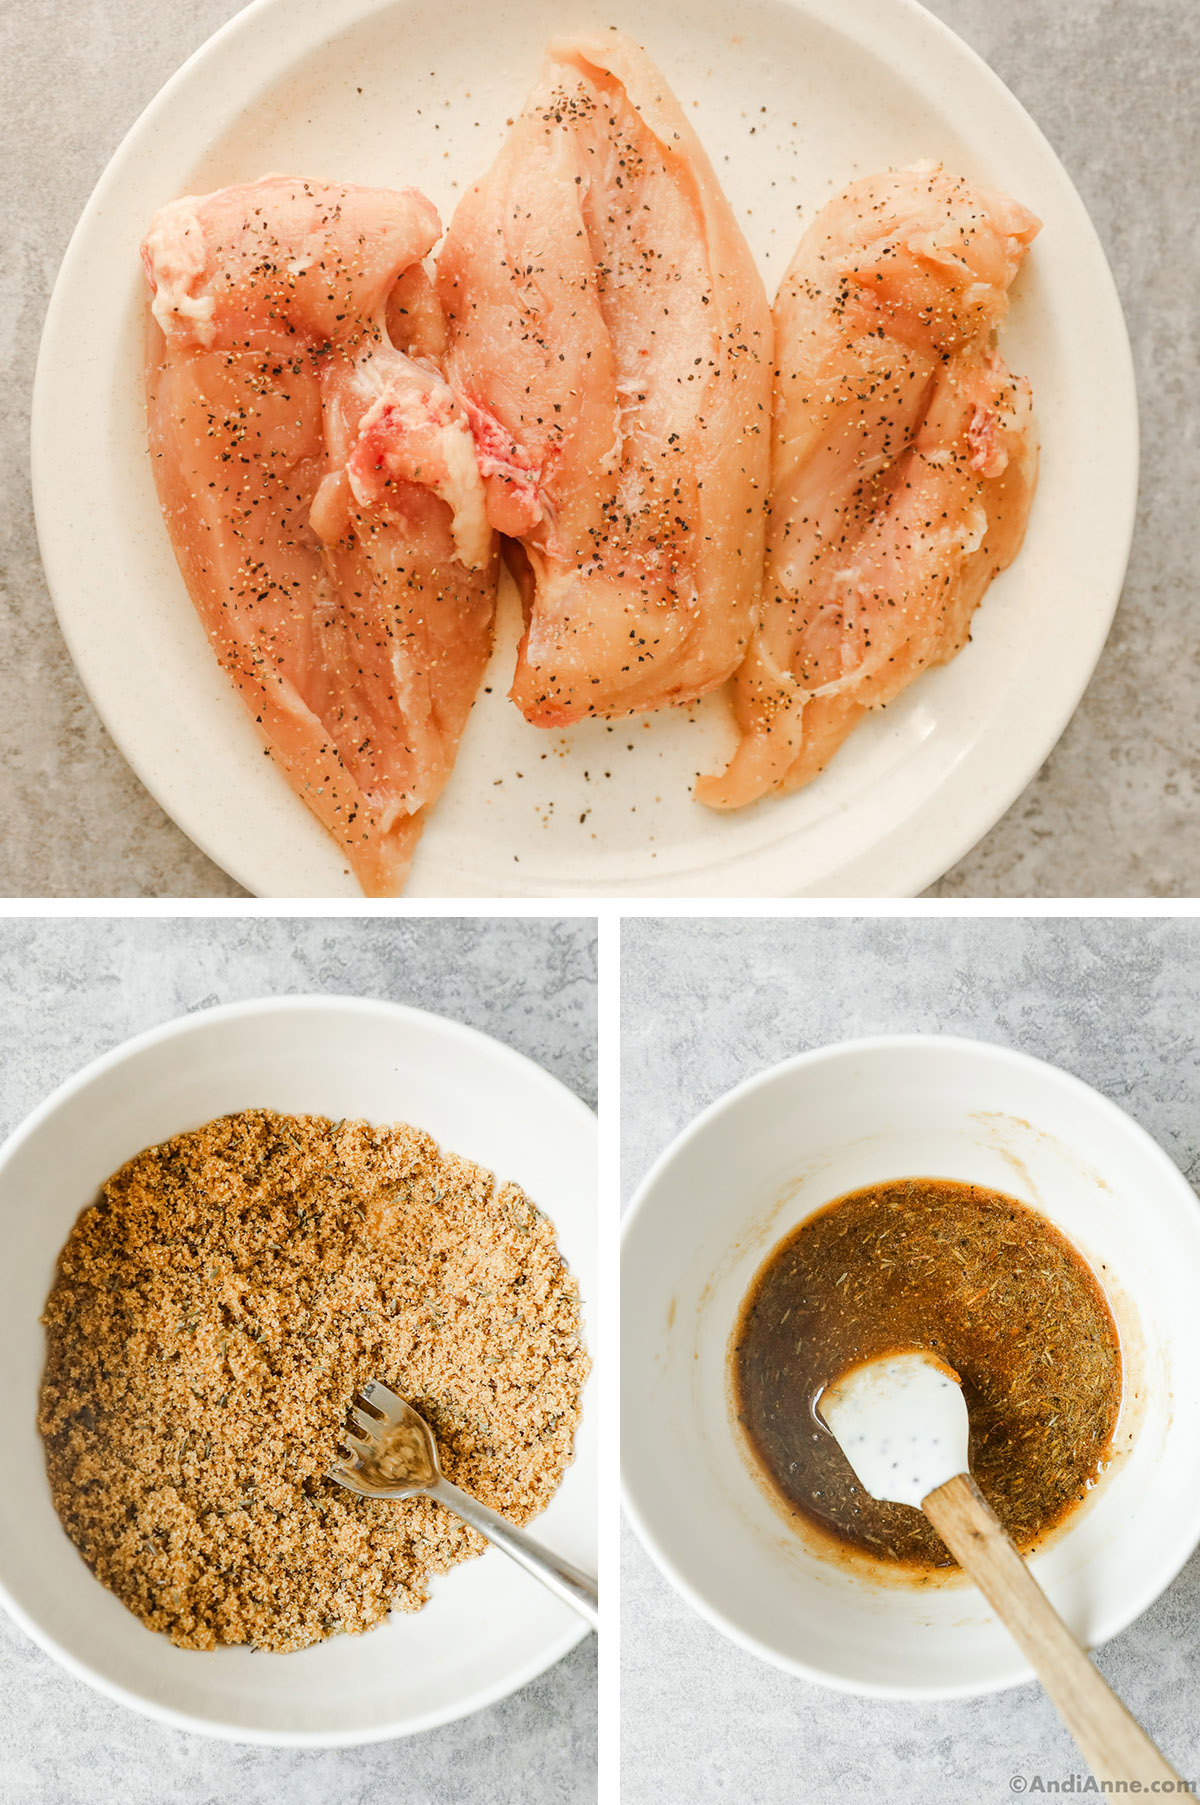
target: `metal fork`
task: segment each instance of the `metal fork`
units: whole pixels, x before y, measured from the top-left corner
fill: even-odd
[[[440,1469],[434,1437],[423,1416],[382,1382],[372,1379],[355,1395],[345,1438],[344,1456],[329,1471],[329,1476],[345,1488],[363,1497],[398,1500],[422,1494],[447,1507],[509,1555],[598,1629],[597,1586],[592,1579],[446,1479]]]

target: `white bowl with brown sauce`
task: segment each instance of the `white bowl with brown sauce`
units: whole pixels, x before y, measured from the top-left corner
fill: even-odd
[[[251,1742],[329,1747],[398,1736],[463,1716],[524,1685],[571,1649],[586,1632],[582,1620],[494,1549],[434,1577],[424,1609],[392,1615],[364,1635],[335,1634],[292,1653],[270,1653],[244,1646],[185,1648],[147,1627],[93,1576],[65,1532],[53,1505],[36,1419],[47,1342],[40,1319],[67,1234],[110,1176],[140,1151],[227,1114],[256,1109],[384,1124],[411,1122],[451,1151],[520,1186],[553,1225],[559,1248],[579,1286],[585,1344],[595,1334],[595,1115],[534,1062],[468,1027],[401,1005],[338,997],[287,997],[205,1010],[154,1029],[94,1062],[52,1095],[0,1149],[0,1217],[6,1254],[0,1269],[0,1437],[6,1450],[5,1483],[0,1488],[0,1599],[19,1623],[68,1670],[120,1701],[180,1728]],[[590,1572],[596,1568],[597,1436],[593,1378],[585,1385],[573,1461],[531,1531],[556,1551]]]
[[[941,1179],[992,1190],[1033,1209],[1084,1259],[1106,1300],[1120,1345],[1121,1394],[1110,1446],[1086,1495],[1029,1552],[1036,1575],[1079,1638],[1092,1647],[1119,1633],[1169,1585],[1200,1539],[1200,1202],[1176,1167],[1137,1123],[1108,1099],[1064,1072],[1004,1047],[931,1036],[901,1036],[836,1044],[776,1066],[718,1100],[673,1143],[643,1183],[625,1219],[622,1265],[622,1430],[625,1506],[648,1551],[686,1600],[733,1640],[784,1670],[852,1692],[923,1698],[969,1696],[1021,1683],[1033,1675],[981,1597],[960,1575],[870,1561],[790,1515],[738,1422],[737,1338],[744,1304],[773,1249],[835,1199],[898,1179]]]

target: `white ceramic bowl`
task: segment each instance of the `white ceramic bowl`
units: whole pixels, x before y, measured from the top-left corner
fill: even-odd
[[[761,1261],[785,1234],[819,1206],[854,1188],[898,1176],[942,1176],[1000,1189],[1036,1207],[1071,1239],[1104,1281],[1122,1338],[1127,1380],[1116,1444],[1127,1445],[1091,1498],[1033,1562],[1037,1577],[1077,1635],[1093,1646],[1121,1631],[1169,1584],[1200,1538],[1200,1204],[1179,1171],[1145,1132],[1107,1098],[1055,1068],[999,1046],[913,1035],[840,1044],[791,1060],[742,1085],[712,1106],[677,1139],[644,1182],[626,1218],[622,1265],[622,1433],[626,1506],[640,1536],[667,1577],[696,1609],[737,1642],[787,1671],[843,1689],[890,1696],[963,1697],[1019,1683],[1031,1673],[979,1594],[961,1582],[928,1590],[878,1583],[825,1560],[789,1528],[752,1474],[726,1400],[727,1346],[739,1305]]]
[[[34,1418],[45,1347],[39,1316],[69,1229],[109,1175],[141,1149],[227,1112],[250,1107],[417,1123],[443,1145],[521,1184],[555,1224],[559,1245],[579,1282],[589,1343],[595,1354],[595,1118],[585,1105],[536,1064],[470,1028],[399,1005],[336,997],[293,997],[232,1005],[188,1015],[122,1045],[61,1086],[0,1149],[0,1447],[0,1597],[17,1621],[69,1670],[121,1701],[178,1727],[251,1742],[328,1746],[393,1737],[462,1716],[517,1689],[566,1653],[585,1633],[581,1620],[494,1549],[434,1580],[429,1604],[417,1615],[396,1614],[377,1630],[281,1656],[232,1647],[208,1652],[181,1650],[145,1627],[93,1578],[63,1531],[53,1509]],[[595,1572],[597,1465],[594,1393],[589,1383],[573,1466],[534,1530],[548,1545]]]

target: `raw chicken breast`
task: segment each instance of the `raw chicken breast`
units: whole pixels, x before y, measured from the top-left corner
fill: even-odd
[[[771,325],[762,282],[705,153],[662,77],[641,50],[614,33],[551,44],[539,83],[490,172],[462,198],[438,260],[438,287],[450,324],[449,376],[472,421],[492,525],[521,544],[512,555],[527,618],[511,694],[528,720],[543,727],[691,700],[725,680],[744,654],[756,613],[761,577],[769,451]]]
[[[159,497],[181,571],[214,648],[292,786],[339,843],[367,895],[398,894],[406,879],[425,808],[443,788],[489,654],[498,564],[468,422],[437,367],[445,339],[441,309],[421,262],[441,232],[436,211],[421,195],[271,178],[168,205],[155,219],[142,249],[153,298],[148,365],[148,430]]]
[[[1040,222],[1017,203],[954,178],[935,165],[920,165],[857,182],[825,208],[805,236],[776,297],[772,492],[761,620],[734,686],[735,714],[743,737],[725,773],[700,779],[696,796],[713,807],[734,808],[777,788],[796,789],[817,774],[868,710],[890,702],[926,667],[951,660],[969,638],[971,617],[991,579],[1014,558],[1022,542],[1036,481],[1037,445],[1029,384],[1011,375],[991,344],[1006,311],[1009,288]]]

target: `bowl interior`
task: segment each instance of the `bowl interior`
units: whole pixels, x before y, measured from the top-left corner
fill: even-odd
[[[1200,1324],[1193,1302],[1200,1279],[1200,1207],[1184,1179],[1144,1132],[1106,1099],[1053,1069],[995,1047],[932,1039],[850,1044],[776,1069],[724,1101],[677,1143],[650,1177],[630,1217],[622,1265],[624,1477],[631,1511],[652,1552],[685,1595],[725,1631],[782,1667],[854,1690],[948,1696],[988,1690],[1029,1678],[1029,1670],[979,1594],[963,1583],[923,1588],[879,1582],[826,1559],[791,1530],[753,1475],[727,1402],[727,1349],[737,1310],[762,1259],[790,1229],[821,1205],[858,1186],[898,1176],[946,1177],[993,1187],[1036,1207],[1082,1251],[1106,1289],[1121,1336],[1126,1380],[1114,1460],[1089,1500],[1034,1559],[1037,1576],[1076,1633],[1093,1645],[1125,1626],[1173,1577],[1200,1535],[1200,1416]]]
[[[342,1636],[294,1654],[180,1650],[146,1628],[89,1574],[54,1513],[34,1419],[45,1348],[39,1316],[61,1247],[76,1217],[115,1169],[140,1149],[226,1112],[254,1106],[418,1124],[441,1144],[519,1182],[555,1223],[559,1244],[580,1284],[588,1342],[595,1348],[594,1119],[584,1105],[533,1063],[467,1028],[397,1006],[333,999],[305,999],[215,1011],[185,1019],[90,1068],[20,1130],[0,1160],[0,1223],[7,1255],[0,1267],[0,1437],[8,1455],[0,1496],[0,1582],[15,1613],[42,1643],[82,1675],[132,1704],[187,1726],[248,1740],[343,1742],[402,1733],[462,1714],[520,1685],[570,1648],[584,1631],[574,1615],[495,1550],[434,1580],[430,1603],[416,1616],[395,1615],[368,1636]],[[588,1385],[574,1463],[534,1532],[574,1562],[595,1571],[596,1448],[594,1394]]]

